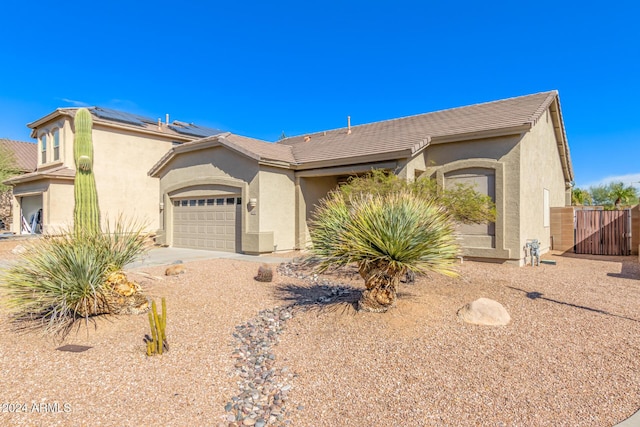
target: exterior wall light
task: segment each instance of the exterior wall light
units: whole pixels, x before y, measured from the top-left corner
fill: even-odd
[[[257,198],[250,198],[249,201],[248,205],[250,209],[254,209],[257,205]]]

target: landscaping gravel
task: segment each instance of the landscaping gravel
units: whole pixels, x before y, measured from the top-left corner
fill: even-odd
[[[611,426],[633,414],[640,406],[640,270],[636,257],[574,257],[546,255],[558,264],[527,267],[471,262],[459,265],[460,278],[452,279],[436,275],[418,276],[415,283],[403,285],[397,306],[385,314],[355,312],[353,306],[364,284],[355,271],[317,276],[298,263],[281,265],[270,283],[255,282],[257,264],[231,260],[213,260],[186,264],[187,273],[166,278],[163,267],[138,269],[132,275],[156,301],[167,297],[167,335],[171,350],[161,356],[146,357],[143,337],[150,332],[146,315],[100,318],[70,335],[64,343],[92,347],[80,353],[55,350],[63,344],[34,333],[18,334],[11,330],[4,310],[0,315],[0,425],[59,425],[276,426]],[[501,302],[513,318],[510,324],[500,327],[472,326],[457,319],[457,309],[482,296]]]

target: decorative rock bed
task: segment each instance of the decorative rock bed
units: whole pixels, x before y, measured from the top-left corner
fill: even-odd
[[[292,381],[296,376],[286,366],[275,368],[276,357],[272,349],[279,341],[279,335],[283,331],[286,321],[292,318],[297,310],[305,309],[307,306],[329,304],[351,294],[353,288],[321,278],[310,271],[311,265],[297,259],[291,262],[279,264],[277,271],[281,275],[308,281],[319,286],[323,294],[311,300],[304,301],[305,306],[295,303],[288,306],[262,310],[253,318],[240,326],[236,326],[236,331],[233,335],[235,340],[232,355],[235,360],[235,374],[240,378],[237,382],[239,392],[224,406],[228,427],[247,426],[263,427],[268,426],[287,426],[291,423],[286,418],[290,410],[287,406],[288,394],[292,387]],[[298,406],[298,410],[304,409]]]

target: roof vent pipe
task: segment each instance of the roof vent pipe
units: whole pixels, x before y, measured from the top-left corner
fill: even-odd
[[[351,134],[351,129],[350,116],[347,116],[348,125],[348,129],[347,134]]]
[[[161,118],[158,118],[157,125],[158,123],[158,130],[161,130],[161,126],[162,122],[161,123]]]
[[[166,117],[166,125],[169,125],[169,115],[167,112]]]

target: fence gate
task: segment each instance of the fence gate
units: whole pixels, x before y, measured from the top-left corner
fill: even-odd
[[[579,254],[606,255],[631,255],[631,213],[630,209],[609,211],[601,210],[576,210],[575,241],[575,252]]]

